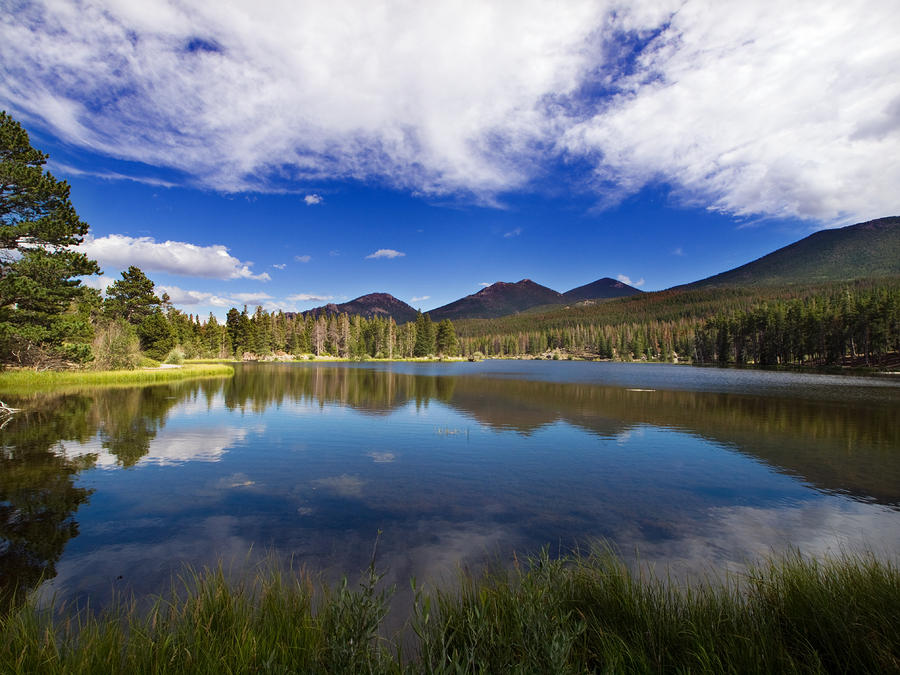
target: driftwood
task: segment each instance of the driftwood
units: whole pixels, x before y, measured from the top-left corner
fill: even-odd
[[[20,409],[10,407],[9,405],[2,401],[0,401],[0,430],[2,430],[11,419],[14,414],[21,411]]]

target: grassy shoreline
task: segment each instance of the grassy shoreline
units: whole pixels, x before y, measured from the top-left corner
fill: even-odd
[[[390,589],[384,589],[372,566],[355,588],[346,583],[330,588],[301,573],[283,572],[273,563],[236,582],[229,582],[221,568],[185,574],[170,594],[151,603],[121,602],[100,615],[58,608],[51,611],[37,609],[30,600],[0,618],[0,670],[7,672],[85,673],[94,672],[360,672],[378,673],[517,672],[897,672],[900,668],[900,636],[895,623],[900,613],[900,571],[894,563],[879,562],[870,556],[845,556],[816,561],[794,555],[764,563],[737,578],[680,588],[670,580],[633,572],[608,550],[553,561],[545,554],[513,569],[476,578],[464,576],[453,591],[426,591],[414,584],[416,601],[407,625],[416,639],[405,645],[399,636],[383,636],[381,629],[390,604]]]
[[[106,371],[59,371],[9,370],[0,372],[0,395],[26,395],[36,393],[100,386],[131,386],[162,383],[178,380],[211,377],[228,377],[234,374],[234,368],[226,364],[189,364],[179,368],[122,370]]]

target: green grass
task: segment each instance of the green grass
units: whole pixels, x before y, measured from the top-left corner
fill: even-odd
[[[0,395],[26,395],[40,392],[76,389],[84,387],[111,386],[129,386],[161,383],[189,378],[233,376],[234,372],[233,367],[223,364],[212,365],[188,365],[181,368],[102,371],[55,371],[11,370],[0,372]]]
[[[636,574],[606,549],[586,554],[552,561],[545,553],[512,570],[474,577],[464,575],[454,590],[426,592],[417,587],[415,607],[407,625],[415,639],[402,650],[400,637],[382,637],[381,630],[391,599],[372,567],[355,589],[344,583],[334,589],[315,582],[307,575],[280,571],[272,563],[239,582],[229,582],[221,568],[186,575],[169,595],[140,611],[136,602],[119,602],[102,614],[36,609],[30,601],[0,619],[0,671],[59,673],[125,672],[480,673],[687,672],[900,672],[900,575],[896,566],[867,556],[845,556],[818,561],[792,556],[772,561],[721,582],[708,581],[686,587],[653,576]]]

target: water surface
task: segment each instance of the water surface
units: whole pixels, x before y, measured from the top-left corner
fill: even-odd
[[[679,571],[735,570],[759,556],[794,548],[814,555],[864,548],[888,557],[900,553],[900,383],[895,380],[637,364],[523,361],[443,364],[264,364],[239,366],[234,378],[32,397],[12,402],[23,409],[0,433],[0,577],[3,589],[37,586],[60,597],[106,600],[113,588],[155,593],[184,565],[246,560],[268,550],[334,578],[364,569],[379,531],[378,565],[403,587],[410,576],[439,580],[458,568],[535,553],[544,545],[560,553],[602,538],[626,554]]]

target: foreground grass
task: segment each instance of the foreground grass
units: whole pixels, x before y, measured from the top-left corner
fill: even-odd
[[[101,371],[54,371],[12,370],[0,372],[0,394],[21,395],[64,389],[76,389],[80,387],[113,386],[128,386],[160,383],[189,378],[230,376],[234,374],[234,368],[225,364],[196,365],[192,364],[180,368]]]
[[[657,578],[635,575],[616,557],[603,551],[554,561],[543,555],[516,570],[477,578],[463,577],[457,590],[425,592],[417,588],[415,608],[408,624],[417,638],[415,646],[402,653],[399,638],[378,637],[388,606],[390,593],[379,589],[379,578],[371,568],[358,588],[321,586],[303,575],[280,573],[273,565],[243,582],[229,583],[221,569],[186,576],[169,597],[157,599],[149,610],[137,610],[135,604],[120,603],[101,616],[65,611],[41,612],[28,603],[0,619],[0,671],[62,673],[125,672],[157,673],[168,672],[488,673],[673,672],[900,672],[900,575],[896,566],[867,557],[844,557],[817,562],[794,557],[767,563],[726,584],[710,582],[687,589]]]

